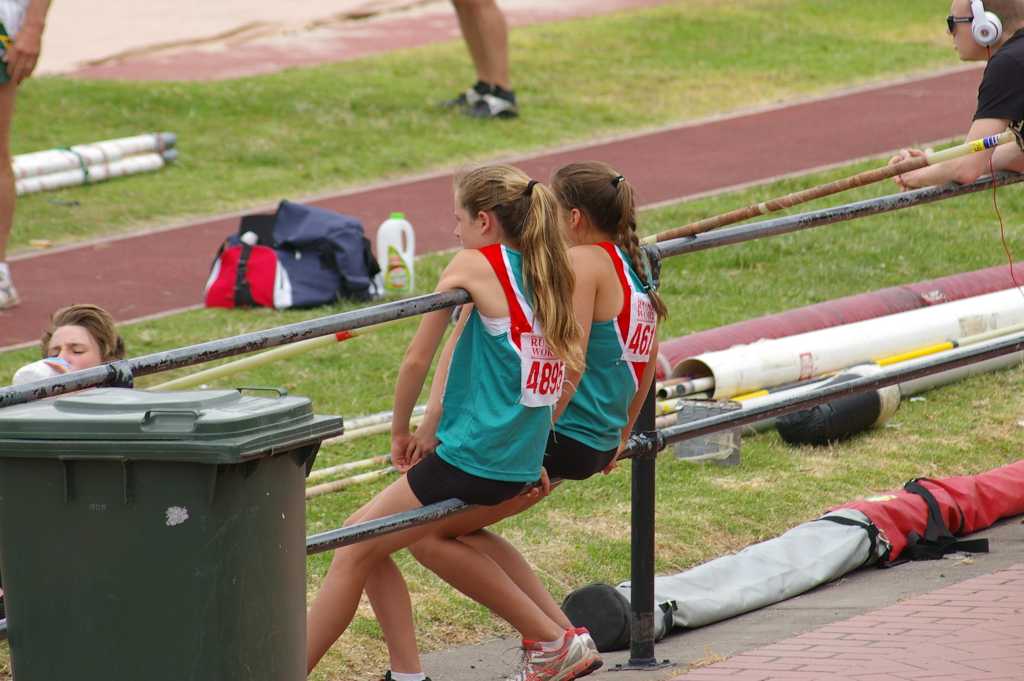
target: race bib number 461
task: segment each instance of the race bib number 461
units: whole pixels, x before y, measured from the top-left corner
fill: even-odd
[[[564,378],[564,363],[553,354],[542,336],[523,333],[521,337],[521,391],[520,404],[529,407],[553,406],[561,395]]]
[[[656,332],[657,319],[655,310],[647,296],[634,295],[632,299],[627,343],[623,353],[623,360],[634,362],[644,362],[648,360]]]

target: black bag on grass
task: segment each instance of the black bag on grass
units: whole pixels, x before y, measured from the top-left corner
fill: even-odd
[[[286,201],[281,202],[275,214],[246,215],[242,218],[238,234],[229,236],[217,254],[206,287],[206,306],[211,307],[236,307],[258,305],[281,309],[314,307],[333,303],[341,299],[368,300],[378,295],[372,279],[380,271],[360,222],[353,217],[325,209]]]
[[[593,583],[572,591],[563,601],[562,608],[568,618],[575,626],[586,627],[600,652],[607,652],[626,649],[630,646],[631,634],[631,610],[630,601],[620,589],[601,583]],[[674,602],[655,602],[655,640],[661,640],[673,627]]]

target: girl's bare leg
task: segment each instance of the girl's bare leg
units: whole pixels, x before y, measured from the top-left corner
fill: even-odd
[[[421,526],[344,547],[336,551],[330,568],[318,593],[307,614],[307,671],[311,670],[334,642],[347,628],[354,616],[369,575],[394,552],[411,544],[431,531],[429,526]],[[420,503],[412,492],[404,476],[384,490],[369,504],[360,511],[362,520],[368,520],[420,507]]]
[[[482,529],[463,536],[458,539],[491,558],[520,589],[543,611],[545,615],[558,624],[564,630],[574,626],[540,580],[530,565],[518,550],[509,542],[499,535],[486,529]],[[433,570],[432,566],[424,565]]]
[[[365,590],[382,631],[388,648],[390,668],[393,672],[410,673],[422,672],[422,666],[417,643],[411,600],[404,578],[393,559],[389,558],[376,565],[365,586]]]

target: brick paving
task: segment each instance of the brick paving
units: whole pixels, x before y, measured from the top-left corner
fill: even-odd
[[[672,681],[899,681],[1024,681],[1024,563],[991,574],[978,577],[791,638],[737,655],[721,662],[685,673]]]

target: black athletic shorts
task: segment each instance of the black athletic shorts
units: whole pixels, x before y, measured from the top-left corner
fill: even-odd
[[[513,482],[488,479],[469,474],[445,461],[432,451],[406,473],[408,484],[419,501],[426,505],[452,498],[457,498],[469,504],[489,506],[499,504],[523,492],[527,485],[521,482]]]
[[[617,452],[617,448],[606,451],[600,451],[562,434],[556,434],[553,430],[549,435],[543,464],[550,478],[557,478],[573,480],[584,480],[603,470],[612,460]]]

